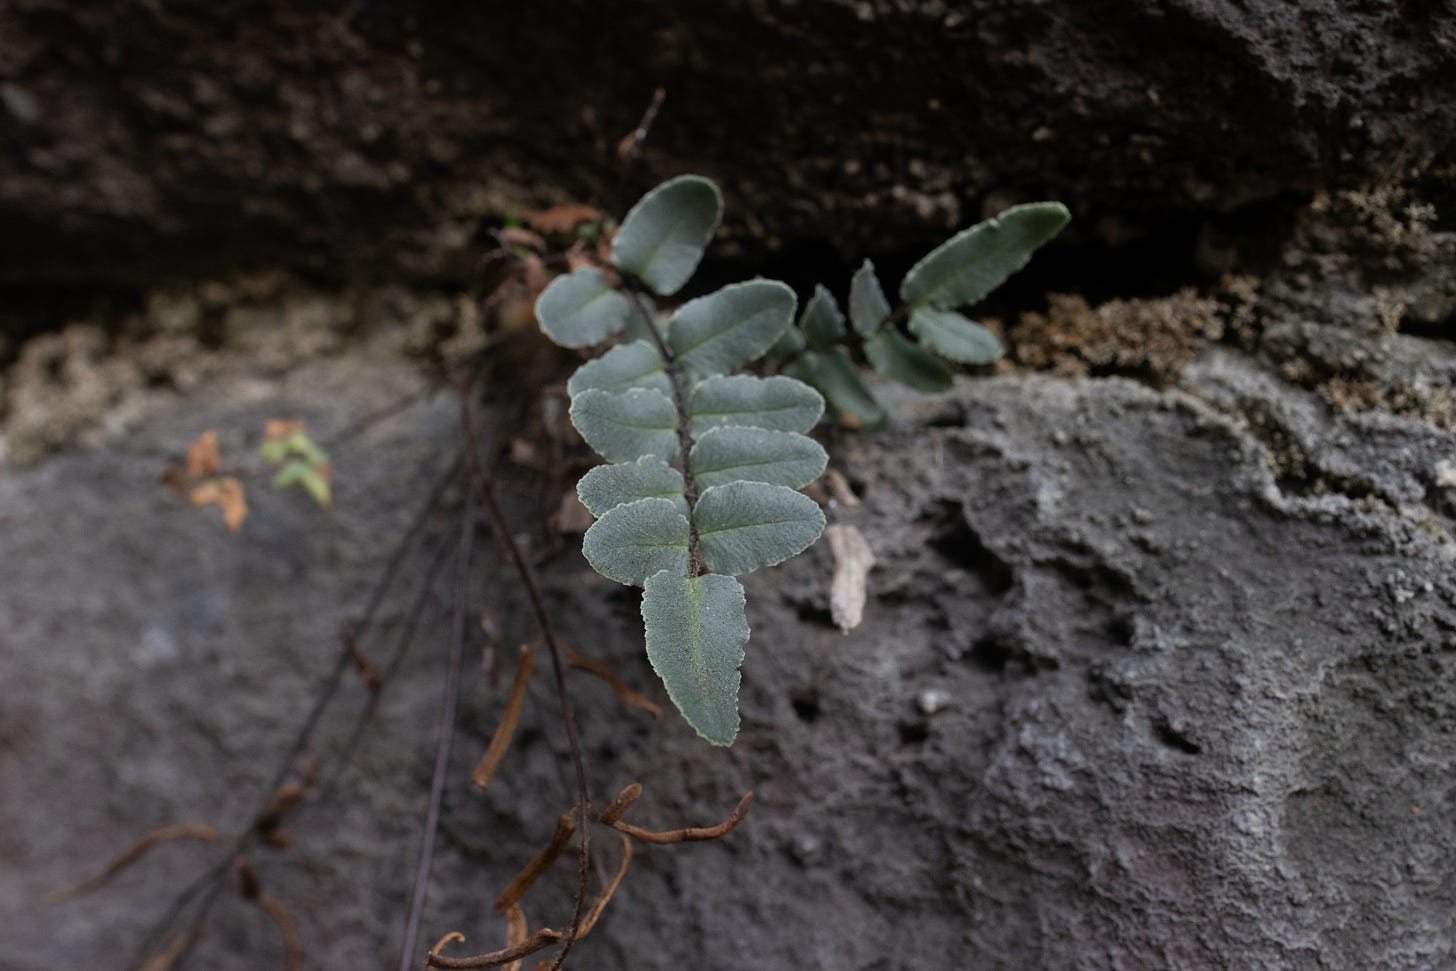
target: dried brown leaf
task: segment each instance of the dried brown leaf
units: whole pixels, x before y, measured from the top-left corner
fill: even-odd
[[[835,560],[835,570],[831,586],[830,601],[831,616],[837,626],[845,633],[861,625],[867,594],[867,576],[876,561],[868,544],[858,529],[854,525],[837,524],[826,527],[824,534]]]
[[[221,509],[224,521],[228,529],[235,532],[239,530],[246,519],[248,511],[244,486],[236,477],[220,477],[203,482],[193,488],[189,496],[190,505],[196,507],[215,505]]]
[[[220,469],[217,432],[213,430],[204,431],[188,448],[186,455],[186,472],[191,479],[201,479],[216,475]]]
[[[532,229],[544,234],[563,234],[572,232],[583,224],[600,220],[603,216],[599,209],[583,204],[562,204],[526,214],[524,219]]]
[[[278,441],[285,440],[296,434],[305,432],[306,428],[305,422],[301,420],[268,419],[265,423],[265,439],[269,441]]]
[[[539,253],[547,249],[546,241],[537,233],[520,227],[505,227],[497,231],[498,238],[505,244],[523,247]]]

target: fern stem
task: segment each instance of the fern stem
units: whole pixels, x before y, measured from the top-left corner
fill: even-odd
[[[684,481],[684,497],[688,508],[687,517],[689,528],[689,577],[697,577],[707,572],[700,550],[698,531],[695,519],[695,512],[698,496],[696,482],[691,467],[690,455],[692,447],[691,418],[687,405],[680,362],[667,343],[650,306],[644,302],[646,296],[641,292],[633,289],[632,294],[635,308],[642,316],[654,343],[664,363],[664,370],[669,379],[677,420],[676,424],[681,468]]]

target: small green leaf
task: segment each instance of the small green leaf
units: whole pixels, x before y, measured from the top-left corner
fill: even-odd
[[[599,453],[610,462],[631,462],[646,454],[666,460],[677,455],[679,449],[676,410],[671,399],[658,390],[637,388],[622,392],[591,390],[582,392],[573,398],[570,410],[571,421],[585,440]]]
[[[680,307],[671,320],[667,335],[668,344],[689,371],[701,377],[731,371],[764,354],[791,324],[796,301],[793,291],[782,282],[758,279],[728,286],[706,296],[692,300]]]
[[[820,348],[837,344],[845,333],[845,322],[844,317],[831,293],[821,285],[817,285],[811,300],[806,305],[798,324],[811,347]]]
[[[756,482],[739,481],[707,489],[700,496],[694,512],[701,553],[710,571],[736,575],[782,562],[803,551],[817,539],[825,524],[825,516],[814,501],[790,488]]]
[[[876,275],[872,262],[867,258],[852,277],[849,302],[851,323],[857,332],[867,338],[875,334],[891,313],[891,308]]]
[[[583,552],[590,565],[603,576],[623,584],[641,586],[646,579],[659,571],[666,570],[685,575],[689,565],[689,524],[676,503],[666,499],[649,498],[617,506],[608,511],[587,530],[583,543]]]
[[[284,461],[289,455],[288,439],[268,439],[263,442],[259,449],[259,456],[264,463],[271,465],[277,464]]]
[[[612,262],[618,268],[639,278],[658,294],[671,295],[680,289],[694,273],[721,218],[723,205],[721,194],[711,181],[696,175],[685,175],[667,181],[648,192],[629,212],[612,242]]]
[[[298,456],[311,465],[319,466],[328,464],[328,457],[309,437],[305,431],[296,431],[286,439],[287,453]]]
[[[925,347],[946,358],[966,364],[988,364],[999,358],[1004,352],[998,340],[985,328],[956,312],[920,306],[912,312],[908,326]]]
[[[1061,203],[1043,202],[1015,206],[990,219],[957,234],[914,265],[901,283],[900,298],[908,304],[950,309],[979,301],[1027,263],[1036,249],[1056,236],[1071,218],[1068,210]]]
[[[933,393],[948,390],[952,384],[952,375],[937,357],[893,328],[886,328],[864,343],[866,356],[877,370],[896,381],[919,391]]]
[[[320,466],[316,466],[301,458],[293,458],[286,461],[278,471],[273,480],[274,487],[281,490],[295,486],[299,486],[313,498],[320,506],[327,507],[331,504],[331,483]]]
[[[327,507],[331,505],[331,483],[318,466],[307,465],[298,482],[315,502],[322,507]]]
[[[658,390],[665,394],[670,394],[671,384],[664,370],[661,355],[650,342],[642,340],[614,347],[600,357],[585,362],[570,378],[567,386],[568,394],[573,397],[587,390],[622,391],[634,388],[646,388]]]
[[[282,490],[299,484],[308,467],[304,462],[295,459],[285,462],[273,477],[273,486],[277,489]]]
[[[628,299],[610,285],[600,270],[590,267],[583,267],[569,274],[556,277],[539,296],[535,306],[535,313],[543,331],[557,344],[573,348],[588,347],[599,343],[623,329],[631,309]]]
[[[697,386],[691,397],[692,433],[696,437],[715,427],[748,426],[780,431],[807,432],[817,423],[824,410],[824,399],[816,390],[800,381],[784,376],[762,378],[749,375],[719,376],[709,378]]]
[[[690,463],[694,479],[700,490],[741,480],[765,483],[799,489],[821,476],[827,464],[827,454],[819,443],[801,434],[748,427],[714,428],[702,436],[691,450]]]
[[[647,579],[641,608],[646,632],[646,647],[649,660],[666,687],[670,697],[690,726],[713,745],[728,746],[735,740],[739,726],[737,700],[741,677],[739,671],[749,633],[743,587],[732,577],[711,574],[694,578],[685,577],[680,571],[662,571]]]
[[[888,416],[861,381],[858,370],[844,349],[840,347],[820,352],[813,351],[807,352],[786,369],[786,373],[811,385],[823,394],[828,406],[840,423],[848,427],[872,429],[884,425]]]
[[[684,497],[684,482],[680,473],[658,457],[645,456],[634,462],[600,465],[588,471],[578,482],[577,493],[582,502],[594,516],[601,516],[614,507],[646,498],[660,498],[675,501],[681,513],[687,514],[687,506]]]

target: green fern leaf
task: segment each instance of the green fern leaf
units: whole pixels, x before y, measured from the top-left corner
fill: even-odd
[[[945,358],[965,364],[988,364],[998,359],[1004,351],[996,337],[983,327],[956,312],[921,306],[912,312],[908,326],[924,346]]]
[[[571,348],[587,347],[600,343],[623,329],[631,309],[626,297],[611,286],[599,269],[583,267],[569,274],[556,277],[538,297],[535,307],[535,313],[542,329],[556,344]]]
[[[876,369],[897,382],[922,392],[943,392],[952,386],[952,374],[937,358],[923,347],[907,338],[894,328],[886,328],[864,343],[866,356]]]
[[[661,355],[646,339],[614,347],[601,356],[583,364],[568,380],[567,392],[573,398],[586,390],[623,391],[633,388],[650,388],[670,395],[671,384],[664,370]]]
[[[874,335],[891,314],[891,308],[875,273],[872,262],[867,258],[852,277],[849,304],[852,327],[862,336],[867,338]]]
[[[699,176],[685,175],[664,182],[643,196],[627,215],[612,241],[612,262],[617,268],[640,279],[656,293],[666,296],[677,292],[694,273],[721,218],[723,205],[720,192],[712,182]]]
[[[716,428],[704,434],[692,448],[690,462],[694,479],[700,490],[739,481],[760,482],[797,489],[802,488],[822,475],[827,464],[827,454],[819,443],[801,434],[747,427]]]
[[[614,507],[646,498],[660,498],[674,501],[680,513],[687,514],[687,506],[684,497],[684,482],[681,474],[661,459],[651,456],[644,456],[635,462],[600,465],[588,471],[578,482],[577,493],[582,502],[594,516],[600,517]]]
[[[788,367],[786,373],[811,385],[822,393],[829,407],[842,424],[857,428],[872,429],[881,427],[887,420],[887,414],[864,385],[853,362],[844,348],[839,347],[824,351],[808,351]]]
[[[810,346],[818,348],[834,345],[842,339],[845,333],[845,322],[844,317],[831,293],[821,285],[817,285],[811,299],[806,305],[799,322],[799,326]]]
[[[637,388],[623,392],[592,390],[581,392],[572,399],[570,419],[587,443],[606,459],[613,462],[632,462],[643,456],[655,456],[665,461],[678,455],[677,414],[671,398],[657,390]]]
[[[713,428],[747,426],[779,431],[806,432],[816,424],[824,412],[824,399],[816,390],[800,381],[784,376],[761,378],[749,375],[712,376],[697,386],[691,398],[692,431],[695,438]]]
[[[791,324],[796,301],[793,291],[780,281],[754,280],[725,287],[711,294],[688,302],[678,309],[670,323],[667,336],[669,346],[688,371],[700,378],[731,371],[764,354]]]
[[[678,505],[670,500],[652,498],[620,505],[609,510],[587,530],[583,543],[583,554],[594,569],[604,576],[623,584],[641,586],[648,577],[664,569],[685,575],[689,565],[689,526]]]
[[[990,219],[957,234],[914,265],[901,283],[900,298],[907,304],[949,309],[978,302],[1027,263],[1036,249],[1056,236],[1071,218],[1068,210],[1061,203],[1043,202],[1015,206]]]
[[[646,632],[647,658],[667,688],[669,696],[690,725],[711,744],[731,746],[739,730],[738,695],[741,677],[739,672],[750,631],[746,620],[745,597],[741,584],[731,577],[711,574],[690,579],[677,571],[663,570],[646,580],[641,610]]]
[[[817,539],[825,524],[825,516],[814,501],[790,488],[756,482],[738,481],[704,490],[694,510],[701,553],[710,570],[729,575],[737,575],[782,562],[803,551]]]

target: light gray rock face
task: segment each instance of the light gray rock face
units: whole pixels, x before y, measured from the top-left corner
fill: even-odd
[[[1451,581],[1456,505],[1445,464],[1456,458],[1456,437],[1412,418],[1336,415],[1235,351],[1212,351],[1165,393],[1117,379],[1002,378],[963,383],[945,398],[895,397],[892,432],[830,443],[865,504],[830,517],[860,525],[879,559],[864,627],[844,637],[828,623],[826,550],[750,577],[742,736],[731,750],[710,749],[675,715],[658,727],[579,674],[571,677],[594,800],[643,782],[634,820],[660,829],[721,819],[745,788],[757,793],[748,821],[724,843],[641,850],[603,925],[579,949],[583,968],[1442,968],[1456,960],[1453,807],[1456,611]],[[0,627],[5,637],[0,739],[0,967],[109,966],[217,851],[195,845],[165,847],[89,899],[47,910],[36,896],[75,880],[145,831],[177,821],[243,825],[336,652],[336,624],[357,612],[392,543],[449,459],[457,426],[449,401],[420,405],[335,449],[338,510],[329,516],[256,485],[253,516],[236,537],[157,489],[157,466],[204,428],[217,427],[233,455],[267,416],[302,415],[325,437],[409,383],[399,366],[348,357],[303,366],[280,384],[218,383],[153,416],[121,446],[69,453],[0,479]],[[293,848],[252,854],[266,888],[295,914],[312,967],[392,967],[428,776],[443,667],[447,568],[416,645],[347,770],[335,753],[365,695],[350,679],[313,750],[330,785],[290,820]],[[466,781],[504,695],[480,670],[481,634],[470,635],[463,711],[424,937],[464,930],[463,952],[495,948],[504,935],[488,904],[573,800],[548,678],[537,677],[517,744],[487,794]],[[594,576],[571,550],[541,570],[563,636],[666,704],[643,656],[635,593]],[[251,969],[279,962],[277,932],[264,916],[226,896],[195,966]],[[435,548],[453,541],[458,516],[447,494],[365,649],[385,662]],[[487,546],[472,578],[472,606],[500,626],[507,651],[535,635],[508,569]],[[533,925],[568,921],[570,865],[526,900]],[[507,489],[520,535],[541,548],[529,481]],[[605,832],[595,842],[610,867],[616,846]],[[944,705],[928,716],[916,702],[930,692]]]
[[[736,0],[690,11],[667,1],[468,5],[419,13],[408,7],[251,3],[89,4],[66,0],[11,0],[0,11],[0,275],[8,284],[101,279],[130,286],[261,263],[333,274],[469,275],[475,236],[485,217],[546,200],[602,201],[620,212],[613,145],[634,126],[657,85],[669,91],[637,190],[666,175],[699,170],[724,182],[733,233],[757,252],[782,239],[839,240],[848,254],[931,243],[993,208],[1031,198],[1062,198],[1079,216],[1074,232],[1115,240],[1281,195],[1380,177],[1440,154],[1456,139],[1450,68],[1456,19],[1450,3],[1179,0],[1095,4],[1030,0],[772,2]]]

